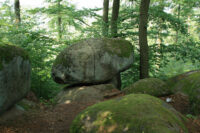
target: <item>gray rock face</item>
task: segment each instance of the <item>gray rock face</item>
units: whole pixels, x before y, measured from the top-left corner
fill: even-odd
[[[125,70],[130,67],[133,62],[133,54],[132,45],[127,41],[120,39],[113,39],[104,38],[100,39],[90,39],[83,41],[77,43],[68,47],[58,55],[54,63],[52,70],[52,76],[54,80],[58,83],[67,84],[85,84],[89,83],[95,84],[104,83],[108,81],[110,81],[114,78],[121,72]]]
[[[20,100],[26,95],[30,88],[30,79],[31,69],[30,64],[28,60],[24,60],[22,57],[18,56],[16,57],[15,57],[8,63],[4,63],[2,64],[3,68],[1,69],[0,70],[0,114],[2,113],[12,106]]]

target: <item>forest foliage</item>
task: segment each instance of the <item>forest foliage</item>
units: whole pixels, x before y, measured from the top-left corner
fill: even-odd
[[[15,21],[14,5],[10,0],[6,0],[0,3],[0,42],[17,45],[27,50],[32,64],[32,82],[31,89],[41,98],[47,99],[51,98],[63,87],[53,82],[51,78],[51,70],[52,64],[56,56],[62,49],[82,39],[94,37],[103,37],[102,26],[105,25],[102,19],[102,8],[86,9],[88,8],[78,9],[70,1],[64,0],[45,0],[45,7],[40,7],[33,9],[29,9],[21,8],[20,12],[21,18],[20,26]],[[148,29],[149,63],[149,73],[150,77],[156,77],[164,79],[186,71],[200,69],[200,9],[199,11],[200,4],[199,0],[183,0],[179,1],[175,0],[151,0],[149,10]],[[117,36],[128,40],[133,44],[134,50],[134,61],[132,67],[121,74],[123,88],[138,80],[139,80],[139,61],[140,57],[139,50],[139,35],[138,31],[139,25],[139,12],[140,0],[125,0],[120,3],[119,16],[117,20],[117,27],[118,29]],[[112,37],[111,27],[112,9],[112,4],[111,1],[108,16],[108,28],[109,26],[107,37]]]

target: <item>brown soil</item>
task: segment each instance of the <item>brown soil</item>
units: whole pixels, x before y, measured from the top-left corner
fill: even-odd
[[[54,107],[47,106],[43,105],[40,105],[40,109],[32,110],[20,116],[19,116],[12,120],[8,120],[6,121],[0,122],[0,133],[69,133],[69,128],[72,121],[78,113],[94,103],[90,102],[92,103],[74,103],[58,105]],[[185,113],[181,111],[185,110],[185,106],[188,107],[188,103],[184,101],[180,97],[180,95],[171,95],[170,98],[172,98],[173,103],[172,101],[170,104],[183,113]],[[200,133],[200,117],[195,119],[190,118],[186,124],[186,125],[190,131],[189,133]],[[109,98],[107,97],[105,100],[121,96],[124,94],[120,93],[119,95],[114,95]],[[167,100],[165,99],[169,97],[164,97],[160,99]]]
[[[183,114],[188,114],[190,110],[189,103],[190,105],[189,101],[189,97],[185,95],[182,93],[176,93],[176,94],[168,96],[162,97],[160,98],[163,100],[170,104],[178,111],[182,113]],[[170,99],[170,101],[168,102],[167,101],[167,99]]]
[[[34,111],[28,112],[21,116],[19,116],[13,120],[6,121],[1,124],[0,125],[0,133],[68,133],[69,131],[70,124],[76,115],[81,111],[90,105],[94,104],[92,103],[69,103],[71,104],[67,104],[59,105],[55,107],[54,108],[50,107],[41,106],[40,109]]]
[[[190,111],[189,104],[189,100],[188,96],[185,95],[181,93],[178,93],[176,94],[164,97],[159,98],[165,101],[167,101],[167,99],[171,99],[169,103],[168,101],[167,103],[172,105],[175,109],[184,115],[187,115]],[[192,118],[188,118],[188,120],[185,124],[189,131],[189,133],[200,133],[200,116]]]

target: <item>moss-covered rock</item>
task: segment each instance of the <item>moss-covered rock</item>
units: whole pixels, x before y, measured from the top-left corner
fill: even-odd
[[[28,58],[28,54],[23,49],[16,46],[4,44],[0,44],[0,114],[4,112],[15,104],[23,98],[24,98],[27,93],[30,89],[30,85],[31,67],[30,62]]]
[[[132,65],[133,61],[133,49],[131,43],[125,40],[121,39],[98,38],[94,38],[78,42],[78,43],[71,45],[62,51],[57,57],[53,65],[52,70],[52,76],[54,80],[58,83],[69,84],[95,84],[106,83],[112,80],[118,74],[123,71],[127,69]]]
[[[3,67],[3,62],[6,63],[10,62],[13,58],[19,56],[23,58],[25,60],[29,59],[28,58],[28,55],[26,51],[21,48],[18,47],[13,45],[5,44],[0,43],[0,71]]]
[[[123,91],[126,93],[124,94],[129,94],[133,93],[138,94],[136,93],[148,94],[154,96],[158,96],[156,97],[167,95],[170,93],[169,89],[166,88],[166,90],[163,86],[165,85],[165,82],[159,79],[155,78],[145,78],[147,79],[142,79],[125,88]]]
[[[133,51],[132,44],[131,46],[130,42],[127,41],[122,39],[116,38],[114,39],[102,38],[102,40],[104,43],[104,47],[103,47],[105,51],[109,53],[114,55],[118,55],[120,57],[125,57],[129,58],[131,55]]]
[[[166,81],[166,88],[170,89],[171,91],[175,93],[177,92],[181,92],[189,96],[191,107],[191,111],[194,113],[199,114],[200,112],[200,72],[199,70],[197,71],[192,71],[181,74],[171,78]]]
[[[123,97],[103,102],[94,105],[89,107],[78,115],[74,120],[72,124],[70,129],[70,133],[179,133],[181,132],[186,133],[188,132],[183,123],[185,120],[185,118],[169,105],[163,101],[159,99],[149,95],[143,94],[131,94]]]

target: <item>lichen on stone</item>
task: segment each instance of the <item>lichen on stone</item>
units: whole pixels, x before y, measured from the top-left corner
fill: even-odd
[[[28,53],[24,50],[21,48],[14,45],[0,43],[0,70],[3,69],[3,62],[5,63],[9,63],[13,58],[19,56],[23,58],[25,60],[29,59],[28,58]]]

